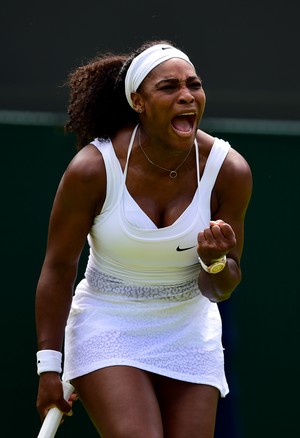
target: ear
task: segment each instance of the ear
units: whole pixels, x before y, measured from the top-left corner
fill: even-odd
[[[144,108],[144,103],[143,99],[140,94],[141,93],[136,92],[132,92],[134,93],[131,93],[131,97],[133,105],[133,109],[137,112],[139,113],[143,112]]]

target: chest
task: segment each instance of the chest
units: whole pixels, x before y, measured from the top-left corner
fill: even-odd
[[[128,175],[126,186],[129,193],[139,207],[151,220],[155,224],[158,229],[172,225],[187,209],[193,200],[198,187],[196,173],[192,171],[187,175],[177,176],[176,181],[167,175],[163,175],[161,179],[153,178],[137,177],[132,178]]]

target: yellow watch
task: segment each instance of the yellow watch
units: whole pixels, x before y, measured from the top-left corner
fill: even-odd
[[[213,260],[211,264],[208,266],[202,261],[200,257],[198,257],[199,262],[202,268],[202,269],[211,274],[215,274],[221,272],[224,268],[226,265],[227,260],[226,255],[225,255],[221,257],[221,258]]]

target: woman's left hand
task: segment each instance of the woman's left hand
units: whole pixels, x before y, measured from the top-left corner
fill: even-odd
[[[235,234],[232,228],[229,224],[225,222],[222,219],[210,221],[210,227],[205,228],[204,230],[198,233],[198,249],[197,247],[198,254],[201,259],[205,264],[210,265],[212,261],[220,258],[225,255],[235,247],[236,243],[236,239]]]

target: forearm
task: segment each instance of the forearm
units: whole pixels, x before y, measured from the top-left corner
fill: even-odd
[[[37,286],[36,299],[36,323],[38,350],[48,349],[61,351],[63,343],[65,327],[71,303],[74,283],[76,276],[76,268],[59,270],[47,269],[43,270]]]
[[[199,274],[198,283],[199,288],[202,294],[206,297],[213,302],[220,302],[229,299],[232,293],[241,281],[241,272],[240,268],[236,262],[231,258],[227,258],[227,262],[225,268],[220,272],[216,274],[212,274],[205,272],[202,268]]]

